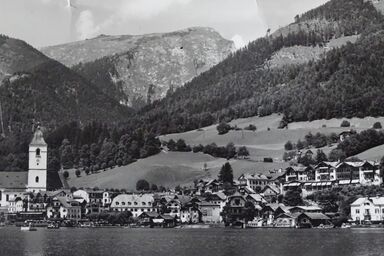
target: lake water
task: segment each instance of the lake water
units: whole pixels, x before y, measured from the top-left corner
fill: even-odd
[[[245,230],[220,228],[214,229],[125,229],[121,228],[99,229],[65,229],[55,230],[39,229],[35,232],[21,232],[19,228],[13,227],[0,228],[0,256],[35,255],[109,255],[153,255],[160,256],[164,255],[209,256],[226,255],[230,256],[239,255],[257,255],[264,256],[273,255],[280,256],[284,255],[295,256],[303,255],[310,256],[318,256],[322,255],[331,256],[384,255],[384,229],[357,230],[353,229],[330,229],[326,230],[304,229],[300,230],[292,229],[249,229]]]

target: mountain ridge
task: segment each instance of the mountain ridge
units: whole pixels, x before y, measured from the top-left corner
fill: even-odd
[[[105,93],[116,99],[122,104],[138,108],[166,96],[167,93],[173,91],[199,74],[207,70],[228,56],[234,49],[233,42],[222,38],[218,32],[211,28],[199,27],[194,27],[167,33],[158,33],[143,35],[129,35],[111,36],[103,35],[92,39],[56,46],[48,47],[41,49],[45,54],[65,64],[89,80]]]

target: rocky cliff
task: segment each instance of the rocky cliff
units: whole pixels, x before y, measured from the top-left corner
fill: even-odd
[[[181,86],[186,82],[220,62],[234,50],[233,42],[225,39],[217,32],[210,28],[202,28],[190,28],[170,33],[133,36],[129,35],[117,36],[110,36],[102,35],[93,39],[56,46],[47,47],[40,50],[47,55],[70,67],[94,83],[104,92],[116,99],[123,104],[135,107],[140,107],[147,103],[163,97],[169,92]]]

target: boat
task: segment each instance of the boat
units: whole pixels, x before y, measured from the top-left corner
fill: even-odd
[[[30,222],[28,226],[21,226],[21,231],[37,231],[37,229],[33,226],[32,225]]]
[[[59,229],[60,227],[58,223],[50,223],[49,225],[48,223],[47,229]]]

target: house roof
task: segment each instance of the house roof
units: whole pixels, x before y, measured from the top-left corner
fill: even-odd
[[[263,203],[268,202],[259,194],[249,194],[247,197],[248,200],[249,196],[251,198],[255,201],[257,202],[261,202]]]
[[[227,196],[222,192],[217,192],[213,194],[217,196],[222,200],[226,200]]]
[[[275,192],[276,194],[280,194],[280,190],[279,187],[278,187],[274,185],[269,184],[267,185],[263,188],[261,192],[264,193],[268,188]]]
[[[62,207],[69,208],[74,206],[70,203],[76,203],[76,204],[80,203],[74,200],[70,200],[66,197],[56,197],[59,202],[64,206]]]
[[[330,218],[324,214],[322,213],[315,213],[306,212],[302,213],[298,216],[304,215],[311,219],[329,220]]]
[[[373,197],[365,198],[367,197],[362,197],[360,198],[359,198],[352,203],[351,206],[359,206],[363,204],[368,201],[369,202],[374,204],[375,205],[384,205],[384,197]]]
[[[304,210],[305,212],[314,211],[321,211],[322,209],[320,207],[316,206],[295,206],[290,209],[291,210],[296,208]]]
[[[170,215],[167,215],[163,214],[165,215],[160,215],[160,217],[166,220],[173,220],[176,218]]]
[[[253,174],[245,173],[246,174],[242,174],[239,178],[240,179],[244,179],[261,180],[269,180],[269,179],[266,175],[262,174],[258,174],[258,173]]]
[[[141,194],[137,195],[131,194],[121,194],[117,196],[112,200],[111,207],[116,207],[116,202],[137,202],[139,206],[143,205],[139,203],[146,203],[150,202],[153,203],[154,201],[154,199],[153,194]]]
[[[7,189],[26,189],[28,181],[28,172],[0,172],[0,188]]]
[[[179,200],[182,205],[183,205],[191,201],[192,198],[190,196],[184,195],[175,195],[175,197],[174,198]]]
[[[159,216],[159,213],[155,212],[143,212],[139,217],[143,215],[148,215],[146,216],[155,218]]]

